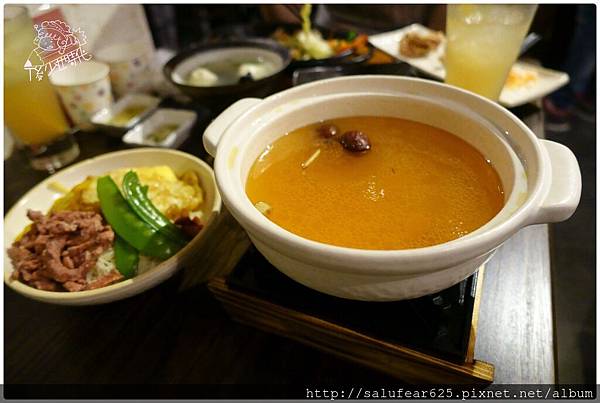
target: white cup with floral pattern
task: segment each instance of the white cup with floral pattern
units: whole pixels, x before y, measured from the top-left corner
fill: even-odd
[[[110,66],[110,76],[112,87],[116,97],[119,98],[129,93],[136,92],[143,92],[149,89],[148,86],[151,81],[152,69],[152,52],[149,47],[140,42],[130,42],[112,45],[101,49],[95,52],[95,57],[99,60],[101,60]]]
[[[74,65],[70,66],[63,70],[53,72],[50,76],[50,80],[57,91],[69,116],[75,125],[85,129],[91,127],[89,121],[92,116],[101,109],[110,107],[113,103],[113,99],[109,77],[109,67],[107,64],[95,61],[87,61]]]

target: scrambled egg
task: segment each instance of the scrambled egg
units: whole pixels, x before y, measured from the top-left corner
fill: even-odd
[[[510,71],[506,81],[505,85],[510,88],[514,88],[526,86],[533,83],[538,80],[539,76],[538,72],[534,70],[529,69],[518,66],[513,66]]]
[[[173,221],[181,217],[186,217],[200,209],[203,199],[203,194],[197,175],[191,171],[185,172],[179,179],[169,166],[155,166],[150,167],[126,168],[115,170],[108,173],[120,188],[124,176],[130,169],[136,172],[142,185],[148,186],[148,195],[153,204],[166,216]],[[83,211],[100,211],[96,187],[97,177],[89,177],[81,183],[72,188],[66,195],[56,201],[50,211],[78,210]]]

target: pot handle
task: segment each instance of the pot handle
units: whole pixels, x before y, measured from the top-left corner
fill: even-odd
[[[255,105],[262,101],[262,99],[256,98],[244,98],[236,102],[223,111],[220,115],[215,118],[206,129],[203,135],[203,144],[206,150],[211,156],[215,157],[217,148],[222,136],[228,127],[241,115]]]
[[[544,140],[540,140],[541,144],[547,152],[550,160],[552,174],[551,177],[551,184],[548,192],[536,215],[532,217],[531,224],[536,224],[558,222],[566,220],[574,213],[579,203],[581,192],[581,175],[579,166],[576,158],[570,149],[563,145],[552,141]]]

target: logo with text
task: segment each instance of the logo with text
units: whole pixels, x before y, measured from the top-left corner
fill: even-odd
[[[84,61],[88,61],[93,57],[82,48],[87,42],[85,34],[79,28],[73,29],[61,20],[56,20],[52,21],[44,21],[39,25],[33,25],[36,32],[36,37],[33,42],[35,46],[24,65],[24,69],[29,72],[29,81],[34,77],[40,82],[46,73],[50,77],[54,72],[63,70],[69,66],[73,66]]]

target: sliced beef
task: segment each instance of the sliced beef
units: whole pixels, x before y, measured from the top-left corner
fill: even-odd
[[[120,273],[116,271],[112,271],[112,272],[100,277],[94,281],[87,284],[87,288],[88,290],[100,288],[104,287],[120,280],[124,278]]]
[[[39,280],[34,280],[29,283],[29,285],[41,290],[52,291],[61,291],[61,289],[58,283],[54,281],[47,279],[37,279]]]
[[[87,284],[86,284],[85,280],[81,280],[77,281],[67,281],[61,285],[65,288],[65,289],[72,292],[75,291],[81,291],[86,289]]]
[[[112,246],[114,239],[114,233],[110,226],[104,222],[102,216],[94,212],[66,211],[45,215],[40,212],[30,210],[27,215],[33,222],[30,229],[19,240],[14,242],[8,252],[14,267],[13,278],[39,289],[57,291],[65,290],[70,291],[80,291],[89,287],[85,279],[87,274],[96,264],[98,257],[105,251]]]

